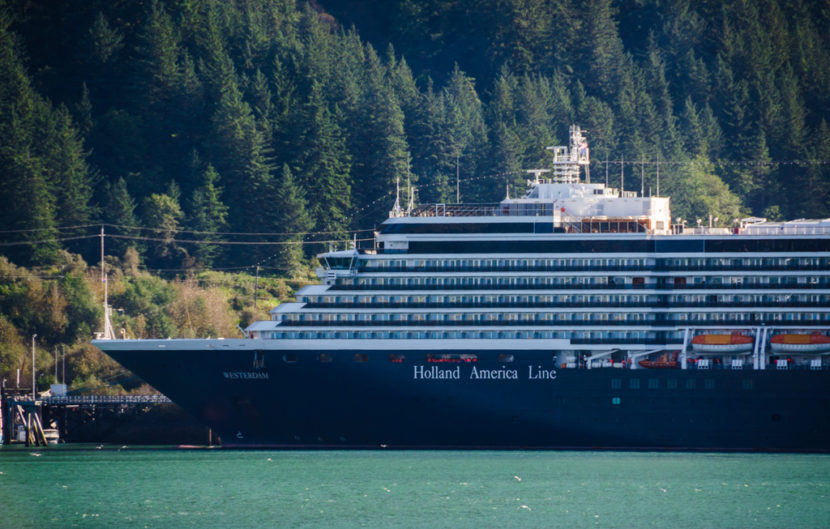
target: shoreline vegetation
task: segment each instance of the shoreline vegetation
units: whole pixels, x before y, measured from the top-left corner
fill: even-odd
[[[95,333],[103,328],[103,287],[100,277],[100,266],[88,266],[76,255],[64,253],[64,263],[47,268],[30,269],[12,264],[5,257],[0,257],[0,374],[9,389],[16,388],[16,371],[20,369],[21,387],[31,389],[32,334],[38,334],[34,341],[38,390],[42,392],[58,381],[67,383],[70,394],[147,394],[155,391],[89,343]],[[115,336],[129,339],[159,337],[187,338],[198,337],[242,337],[239,329],[258,319],[268,319],[268,311],[281,302],[290,299],[296,289],[309,282],[308,278],[291,280],[282,278],[258,277],[247,272],[231,273],[204,271],[167,280],[135,268],[130,260],[121,261],[107,256],[108,297]]]

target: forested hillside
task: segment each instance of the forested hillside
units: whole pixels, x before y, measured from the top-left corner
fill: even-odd
[[[785,218],[830,217],[830,7],[825,0],[728,0],[720,1],[597,0],[211,0],[0,0],[0,252],[16,264],[64,277],[68,261],[97,262],[103,225],[109,265],[181,277],[206,269],[260,271],[264,275],[305,275],[316,251],[354,239],[368,239],[393,205],[397,179],[416,185],[418,202],[455,202],[457,174],[462,202],[489,202],[522,192],[527,169],[546,165],[545,146],[564,143],[570,123],[588,130],[594,179],[656,194],[671,195],[673,215],[691,221],[712,215],[724,226],[745,215]],[[0,323],[19,347],[36,329],[5,306]],[[2,303],[19,287],[11,275],[3,279]],[[79,329],[54,340],[81,340]],[[94,276],[83,263],[79,278]],[[62,283],[36,292],[59,292]],[[158,298],[167,309],[174,298]],[[183,334],[186,325],[167,328]]]
[[[711,214],[725,224],[745,214],[792,218],[830,216],[830,42],[830,7],[821,0],[776,0],[707,2],[639,0],[387,0],[380,10],[369,0],[261,1],[116,0],[77,2],[3,0],[0,34],[0,188],[0,224],[3,228],[3,252],[20,264],[48,264],[62,247],[96,261],[98,224],[107,224],[107,252],[120,256],[129,245],[138,248],[144,264],[153,269],[262,266],[287,275],[323,245],[279,244],[304,240],[341,241],[373,228],[392,206],[396,177],[417,184],[419,202],[454,201],[456,169],[461,176],[461,201],[500,200],[508,183],[518,193],[523,186],[523,170],[545,164],[545,146],[563,142],[569,123],[586,128],[592,146],[593,176],[618,185],[622,166],[628,188],[655,191],[659,161],[662,194],[673,196],[673,213],[689,220]]]

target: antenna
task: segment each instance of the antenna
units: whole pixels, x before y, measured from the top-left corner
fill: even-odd
[[[609,171],[608,160],[606,156],[605,165],[605,186],[608,187],[609,179]]]
[[[640,195],[641,197],[645,196],[645,189],[644,178],[645,180],[644,171],[645,164],[644,159],[642,160],[641,161],[641,191]]]
[[[620,163],[621,173],[620,177],[621,181],[620,186],[620,195],[622,196],[624,193],[624,157],[621,157]]]
[[[400,184],[399,179],[400,181],[399,175],[396,175],[396,193],[395,210],[398,211],[400,210]]]
[[[529,169],[531,170],[526,170],[527,173],[534,175],[533,183],[535,184],[539,184],[540,182],[540,177],[542,174],[550,172],[550,170],[548,169]]]
[[[415,188],[411,184],[411,180],[408,179],[408,203],[406,211],[409,215],[414,208],[414,202]]]
[[[456,154],[456,203],[460,205],[460,186],[459,182],[460,178],[459,157],[459,154]]]
[[[400,196],[400,175],[396,173],[396,197],[393,209],[390,213],[390,217],[401,217]]]
[[[660,174],[659,167],[660,169],[659,153],[657,154],[656,173],[656,195],[660,197]]]

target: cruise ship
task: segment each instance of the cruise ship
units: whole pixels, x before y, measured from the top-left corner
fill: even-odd
[[[375,236],[373,246],[321,253],[320,284],[301,288],[293,301],[273,308],[270,320],[252,323],[237,339],[94,340],[95,345],[212,428],[226,446],[329,448],[476,448],[827,451],[830,441],[830,219],[777,222],[748,218],[728,229],[672,223],[669,198],[622,190],[589,181],[589,148],[583,131],[572,125],[566,146],[551,147],[551,168],[531,171],[526,194],[494,204],[433,204],[403,207],[399,199]]]

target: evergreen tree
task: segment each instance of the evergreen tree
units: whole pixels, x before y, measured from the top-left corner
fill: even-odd
[[[454,179],[450,185],[450,173],[454,177],[454,167],[448,167],[445,161],[450,159],[449,148],[445,135],[445,107],[442,94],[434,92],[430,79],[426,90],[419,98],[419,103],[415,109],[409,139],[412,150],[412,164],[413,184],[417,178],[420,201],[426,203],[445,203],[454,201],[455,190]]]
[[[355,178],[357,184],[354,190],[354,199],[357,204],[368,205],[384,199],[391,205],[394,196],[396,180],[405,178],[409,173],[409,149],[404,130],[404,115],[389,81],[388,71],[371,48],[366,51],[368,74],[367,86],[362,106],[361,119],[365,125],[365,129],[358,132],[355,138],[363,154],[356,163]]]
[[[489,107],[489,118],[488,129],[490,133],[490,146],[489,167],[500,187],[502,183],[508,188],[521,189],[525,181],[524,149],[518,133],[516,93],[519,89],[519,82],[512,74],[508,68],[504,67],[495,83]],[[507,190],[499,188],[490,198],[497,198],[500,193],[504,195]]]
[[[294,276],[303,264],[303,242],[305,235],[313,226],[313,221],[308,214],[306,206],[305,192],[295,183],[292,173],[286,163],[282,169],[281,177],[275,193],[276,225],[279,230],[286,234],[281,240],[287,244],[279,246],[275,261],[275,265],[282,275],[290,277]]]
[[[618,147],[619,142],[615,125],[614,113],[610,106],[597,98],[590,96],[580,97],[580,104],[577,110],[577,121],[588,133],[591,152],[591,158],[594,163],[591,176],[593,181],[604,181],[607,167],[603,165],[599,174],[593,168],[600,169],[599,163],[602,161],[607,162],[618,157],[620,153]],[[608,179],[612,182],[616,181],[616,171],[612,179]]]
[[[690,164],[679,166],[677,171],[678,175],[666,182],[667,194],[672,197],[672,215],[686,220],[690,225],[694,225],[698,219],[708,224],[709,217],[717,218],[716,225],[730,227],[734,225],[734,220],[742,218],[744,213],[739,197],[733,193],[725,183],[715,174],[713,165],[703,157],[699,157]]]
[[[455,168],[465,180],[474,178],[477,173],[477,160],[479,155],[486,152],[487,132],[483,116],[483,109],[472,79],[466,76],[456,64],[451,77],[443,91],[443,98],[445,106],[446,130],[445,134],[450,156],[450,160],[444,160],[444,164]],[[461,201],[474,201],[478,198],[490,195],[492,190],[475,182],[464,187],[465,193],[461,194]]]
[[[109,62],[115,58],[124,45],[124,37],[118,29],[112,27],[106,17],[102,12],[98,12],[92,25],[89,30],[90,48],[90,56],[98,62],[102,64]]]
[[[189,222],[190,227],[197,232],[194,237],[198,239],[209,240],[218,238],[217,233],[227,227],[227,221],[228,209],[221,200],[223,189],[218,186],[219,175],[209,163],[202,173],[201,185],[193,191],[190,207],[191,212]],[[192,251],[193,255],[203,267],[210,268],[221,251],[221,247],[213,244],[200,244]]]
[[[8,254],[20,263],[41,265],[51,263],[56,257],[58,245],[55,218],[55,200],[50,187],[48,164],[41,156],[43,150],[52,146],[41,143],[41,138],[52,123],[53,113],[50,105],[35,94],[21,60],[15,37],[9,30],[7,19],[0,18],[0,136],[3,140],[0,144],[0,224],[7,230],[23,230],[14,234],[12,242],[25,244],[12,247]]]
[[[49,115],[50,121],[48,128],[38,148],[44,151],[42,155],[53,195],[56,199],[56,219],[59,224],[65,226],[82,226],[90,223],[94,218],[96,213],[91,202],[93,181],[86,160],[86,154],[83,149],[82,140],[72,124],[68,110],[62,106]],[[80,235],[86,232],[83,228],[68,232],[74,235]]]
[[[553,96],[550,86],[546,79],[539,76],[530,77],[526,75],[521,78],[519,91],[517,93],[517,110],[520,130],[519,134],[524,144],[524,157],[528,166],[539,167],[547,157],[543,148],[554,143],[554,133],[551,129],[551,119],[550,112]]]
[[[128,237],[127,239],[115,238],[108,241],[109,252],[119,256],[124,255],[125,251],[130,247],[143,250],[144,245],[131,238],[142,234],[136,229],[139,225],[135,210],[137,206],[129,193],[124,178],[119,177],[113,184],[105,184],[105,195],[107,199],[102,211],[103,220],[115,229],[116,233]]]
[[[705,156],[708,154],[708,146],[706,143],[705,134],[698,110],[691,97],[687,97],[685,101],[683,113],[680,117],[680,125],[686,152],[694,156],[702,155]]]
[[[139,44],[137,49],[139,69],[137,73],[137,86],[142,89],[141,97],[151,105],[162,103],[167,100],[175,90],[179,82],[178,49],[179,43],[172,21],[162,3],[157,0],[152,0],[143,26],[138,35]]]
[[[625,75],[624,70],[627,65],[622,42],[619,36],[618,25],[615,18],[616,12],[611,0],[588,0],[580,11],[583,27],[579,45],[580,57],[577,63],[581,77],[591,95],[597,95],[603,98],[610,98],[618,91]]]
[[[237,231],[248,232],[257,232],[263,222],[259,216],[266,214],[270,209],[268,202],[272,187],[272,161],[270,157],[270,148],[265,139],[267,127],[258,124],[248,104],[244,100],[236,82],[230,81],[223,89],[216,111],[212,117],[213,129],[209,142],[212,164],[226,181],[226,203],[229,208],[230,225]]]
[[[87,85],[86,83],[82,83],[82,89],[81,98],[74,107],[74,114],[76,126],[81,137],[88,136],[93,127],[92,106]]]
[[[157,239],[150,246],[156,259],[156,264],[162,266],[174,264],[178,264],[177,259],[181,259],[187,256],[187,252],[176,243],[175,239],[180,230],[180,222],[183,217],[183,213],[177,200],[166,194],[158,194],[154,193],[144,199],[144,225],[151,230],[153,239]]]
[[[313,199],[310,204],[311,213],[315,223],[315,231],[325,232],[326,238],[346,238],[348,213],[351,207],[350,166],[350,156],[346,149],[346,142],[335,115],[331,111],[323,98],[322,87],[319,83],[314,83],[304,109],[305,130],[302,137],[302,142],[304,155],[301,165],[301,182],[303,187]]]
[[[649,36],[647,62],[644,74],[645,85],[643,89],[649,94],[654,106],[654,112],[653,121],[647,125],[650,129],[647,134],[648,141],[653,147],[648,154],[653,156],[660,152],[664,155],[668,154],[671,158],[681,153],[681,144],[677,131],[675,112],[666,73],[666,62],[664,54],[658,46],[656,35],[652,32]]]
[[[495,188],[489,196],[495,199],[509,194],[515,198],[524,189],[526,174],[524,173],[523,148],[518,134],[503,122],[499,122],[492,126],[492,135],[491,142],[493,169],[496,182],[500,183],[504,181],[506,189]]]

